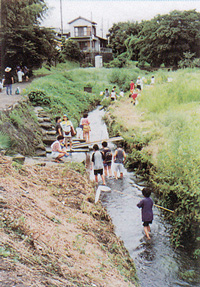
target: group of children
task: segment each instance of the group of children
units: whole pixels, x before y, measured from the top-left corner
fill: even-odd
[[[111,94],[108,89],[107,87],[105,90],[106,91],[101,93],[104,94],[106,98],[109,98],[109,96],[111,100],[114,101],[118,98],[116,97],[124,97],[124,93],[123,89],[120,90],[119,95],[116,93],[116,87],[115,85],[112,89]]]
[[[94,169],[95,180],[98,184],[98,175],[99,173],[101,177],[104,185],[105,185],[105,177],[110,176],[108,177],[112,177],[112,169],[111,171],[112,160],[113,158],[114,166],[114,175],[115,179],[118,179],[118,171],[121,179],[123,178],[123,175],[124,163],[126,159],[126,155],[124,151],[120,145],[115,151],[113,156],[111,150],[108,146],[107,142],[105,141],[101,143],[103,148],[100,152],[99,147],[96,143],[93,147],[94,153],[93,151],[92,158],[92,162],[91,169]]]
[[[69,119],[67,115],[68,114],[64,114],[62,120],[60,116],[56,117],[56,124],[55,128],[57,136],[57,140],[51,145],[52,153],[52,157],[55,162],[62,162],[62,157],[70,155],[67,153],[68,143],[70,147],[70,151],[72,148],[72,137],[76,135],[72,122]],[[66,150],[64,148],[65,146]]]
[[[100,175],[104,186],[106,184],[105,177],[112,177],[112,171],[111,167],[113,161],[114,165],[114,175],[115,179],[118,179],[118,172],[119,174],[119,178],[123,180],[124,163],[126,159],[126,155],[120,143],[119,147],[115,151],[113,156],[111,149],[108,146],[108,142],[104,141],[102,143],[102,150],[100,150],[98,145],[96,144],[93,145],[93,151],[91,159],[91,171],[93,168],[96,183],[98,183],[98,175]],[[55,162],[62,162],[61,158],[65,156],[69,156],[69,153],[67,152],[68,142],[70,145],[70,150],[72,146],[72,137],[76,134],[72,123],[69,119],[65,113],[62,120],[60,116],[56,118],[56,126],[57,140],[51,145],[52,153],[52,157]],[[150,197],[152,191],[148,188],[144,188],[142,191],[144,198],[137,204],[138,208],[142,208],[142,218],[144,229],[145,234],[149,240],[150,238],[150,225],[153,220],[153,213],[152,209],[153,205],[153,201]],[[81,127],[83,130],[84,137],[89,141],[89,136],[90,128],[87,127],[91,125],[88,119],[88,115],[86,112],[80,122]],[[85,125],[87,128],[83,129]],[[66,147],[66,149],[63,148]]]

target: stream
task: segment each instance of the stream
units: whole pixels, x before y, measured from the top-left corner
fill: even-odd
[[[109,179],[106,178],[106,183],[111,189],[111,193],[102,192],[100,199],[113,221],[116,235],[123,240],[125,246],[135,263],[140,285],[142,287],[167,287],[180,286],[185,287],[200,286],[198,282],[186,280],[184,274],[195,271],[199,276],[198,263],[192,257],[192,250],[187,250],[182,249],[174,250],[170,243],[170,224],[166,223],[161,210],[154,207],[154,219],[151,228],[151,240],[147,240],[144,235],[141,217],[141,210],[136,205],[142,198],[141,192],[134,181],[135,177],[134,173],[124,170],[124,180],[117,180],[113,178]],[[106,125],[103,120],[105,112],[98,107],[98,108],[88,114],[91,125],[91,141],[101,140],[109,138]],[[85,160],[85,153],[80,154],[74,153],[71,160],[80,161]],[[115,148],[114,144],[108,143],[111,149]],[[91,179],[94,179],[93,172],[91,172]]]

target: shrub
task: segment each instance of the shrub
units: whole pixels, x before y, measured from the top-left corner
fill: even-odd
[[[50,96],[49,98],[43,91],[39,91],[39,90],[37,91],[30,91],[32,92],[28,93],[28,97],[31,103],[35,106],[39,105],[40,106],[49,106],[51,102]]]

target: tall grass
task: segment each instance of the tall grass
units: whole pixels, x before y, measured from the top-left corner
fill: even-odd
[[[198,218],[198,212],[200,204],[200,188],[199,184],[200,180],[200,144],[200,132],[199,134],[200,118],[199,106],[200,102],[200,83],[199,81],[200,71],[196,69],[187,69],[171,73],[173,81],[169,83],[165,80],[168,76],[167,72],[161,72],[155,73],[156,82],[154,86],[144,89],[138,107],[139,110],[145,111],[146,119],[151,120],[158,131],[157,135],[164,139],[164,145],[159,146],[156,163],[156,171],[152,172],[151,180],[155,185],[162,196],[162,202],[167,206],[174,209],[176,213],[174,220],[173,239],[176,245],[180,244],[180,239],[189,234],[194,238],[198,236],[197,226]]]

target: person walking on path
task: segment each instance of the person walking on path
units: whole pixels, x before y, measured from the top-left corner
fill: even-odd
[[[112,153],[110,148],[108,148],[108,145],[106,141],[104,141],[103,143],[102,141],[103,150],[102,150],[104,157],[103,165],[104,167],[104,173],[107,178],[108,175],[109,173],[109,177],[112,177],[111,165],[112,163]]]
[[[90,123],[88,119],[88,113],[84,113],[82,120],[81,118],[81,123],[83,127],[83,138],[86,142],[90,142],[90,133],[91,129],[90,127]]]
[[[13,70],[9,67],[6,67],[5,72],[5,74],[4,83],[3,83],[6,87],[6,91],[7,95],[9,95],[9,91],[11,96],[12,94],[12,84],[14,84],[14,80],[11,70]]]
[[[21,83],[22,82],[22,78],[24,75],[24,73],[21,68],[17,71],[18,82]]]
[[[92,159],[91,170],[93,167],[94,171],[94,174],[96,183],[98,183],[98,175],[99,173],[101,177],[103,182],[103,185],[105,185],[105,179],[103,173],[103,162],[104,158],[103,153],[99,151],[99,147],[96,143],[95,145],[94,143],[93,148],[94,151],[92,155]]]
[[[123,149],[122,150],[122,146],[119,146],[115,152],[113,158],[115,164],[114,167],[114,171],[115,179],[118,179],[117,175],[119,170],[120,175],[120,179],[123,179],[123,175],[124,165],[126,157],[126,155]]]
[[[72,136],[76,134],[76,133],[73,126],[72,122],[71,122],[66,114],[63,116],[63,120],[60,124],[62,128],[63,132],[63,133],[65,140],[64,139],[66,150],[68,146],[68,141],[70,145],[70,151],[72,148]]]
[[[147,237],[147,239],[151,239],[150,238],[149,232],[151,231],[149,224],[151,224],[153,220],[153,213],[152,209],[153,205],[153,200],[150,198],[151,192],[150,188],[144,188],[142,191],[142,193],[144,197],[137,205],[138,208],[142,208],[142,218],[144,229],[145,234]]]
[[[57,138],[57,139],[51,146],[52,151],[51,155],[55,162],[59,163],[62,162],[61,158],[66,155],[67,157],[69,154],[67,152],[62,149],[61,145],[64,139],[64,137],[60,135]]]

